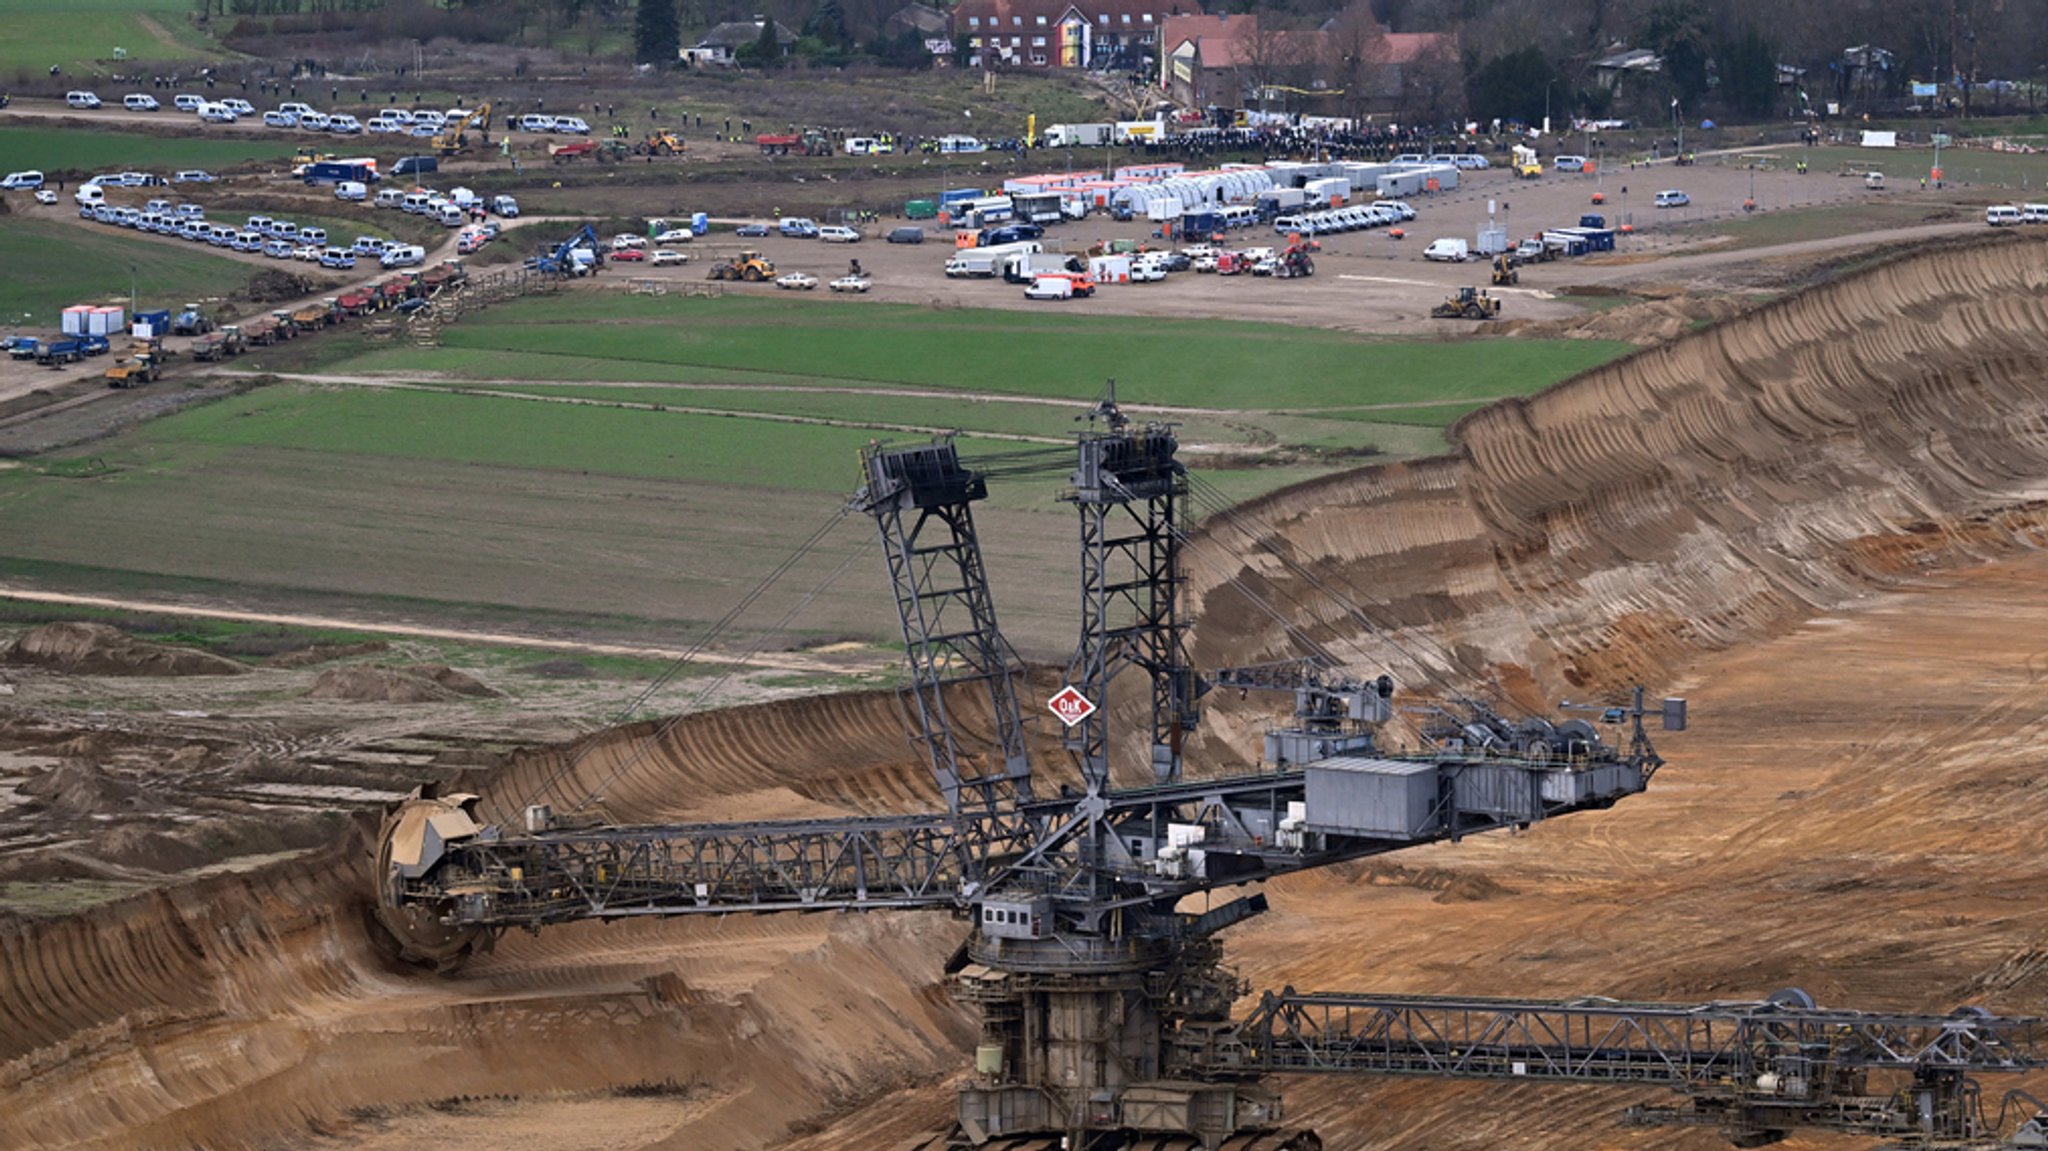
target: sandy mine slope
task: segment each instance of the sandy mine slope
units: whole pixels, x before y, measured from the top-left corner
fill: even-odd
[[[1527,701],[1608,690],[1635,678],[1693,699],[1695,729],[1661,743],[1672,762],[1646,795],[1606,812],[1277,883],[1272,913],[1231,933],[1232,954],[1255,985],[1493,994],[1737,998],[1799,984],[1831,1004],[1944,1011],[1966,1001],[2018,1012],[2048,1010],[2048,865],[2037,801],[2048,625],[2048,243],[1998,235],[1889,261],[1463,423],[1452,457],[1356,473],[1275,496],[1210,531],[1211,564],[1198,568],[1198,663],[1295,654],[1269,607],[1337,654],[1410,681],[1490,676]],[[362,929],[365,846],[360,829],[316,854],[0,933],[0,1147],[339,1147],[881,1147],[943,1123],[947,1078],[963,1066],[972,1023],[936,986],[960,926],[938,916],[751,918],[572,928],[513,938],[454,979],[403,974],[381,961]],[[479,783],[498,815],[534,797],[569,804],[595,793],[618,820],[902,809],[932,802],[891,697],[870,693],[692,716],[646,747],[647,727],[606,733],[582,750],[533,753]],[[1714,1136],[1614,1128],[1625,1094],[1585,1090],[1323,1081],[1290,1088],[1294,1118],[1317,1124],[1330,1146],[1409,1149],[1714,1147]],[[1214,704],[1201,762],[1227,765],[1264,714],[1225,699]],[[1344,610],[1315,584],[1372,604],[1370,617]]]

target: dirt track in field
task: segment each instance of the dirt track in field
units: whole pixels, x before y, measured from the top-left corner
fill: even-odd
[[[2035,799],[2048,600],[2048,242],[2003,236],[1949,244],[1869,269],[1462,422],[1451,457],[1362,471],[1278,494],[1239,513],[1290,562],[1214,528],[1196,575],[1198,664],[1296,654],[1254,596],[1361,671],[1388,666],[1403,680],[1492,678],[1530,704],[1643,681],[1693,700],[1695,728],[1660,744],[1672,762],[1645,795],[1603,812],[1276,883],[1273,914],[1231,932],[1230,948],[1256,986],[1560,996],[1751,998],[1794,984],[1835,1005],[1943,1011],[1968,1000],[2019,1013],[2048,1010],[2048,864]],[[501,1146],[507,1134],[573,1147],[603,1123],[614,1147],[869,1149],[939,1125],[973,1030],[934,984],[960,927],[937,916],[747,918],[563,929],[505,940],[495,954],[454,980],[395,974],[364,942],[364,842],[351,835],[323,851],[61,918],[0,928],[0,1147],[267,1146],[315,1138],[336,1147]],[[645,725],[510,758],[480,783],[499,816],[542,794],[565,806],[597,793],[613,819],[756,817],[925,807],[932,799],[888,693],[826,696],[695,716],[650,737]],[[1292,1119],[1316,1124],[1330,1146],[1429,1151],[1472,1148],[1711,1148],[1716,1137],[1613,1127],[1626,1092],[1317,1082],[1291,1088]],[[1269,713],[1215,698],[1196,761],[1227,766]],[[1371,627],[1317,592],[1303,572],[1372,606]],[[1128,732],[1132,699],[1111,708]]]

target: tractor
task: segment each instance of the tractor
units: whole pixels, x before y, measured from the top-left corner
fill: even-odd
[[[1482,290],[1464,286],[1431,309],[1432,318],[1458,318],[1476,320],[1496,319],[1501,311],[1501,300]]]
[[[1280,253],[1276,273],[1278,278],[1295,278],[1313,276],[1315,268],[1311,253],[1316,246],[1313,241],[1297,241],[1292,243]]]
[[[708,278],[712,280],[756,282],[763,282],[775,276],[775,264],[755,251],[743,249],[739,254],[724,262],[714,265],[710,270]]]

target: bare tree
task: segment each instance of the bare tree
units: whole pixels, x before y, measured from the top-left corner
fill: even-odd
[[[1342,114],[1358,122],[1363,122],[1380,102],[1387,75],[1385,60],[1387,42],[1384,30],[1375,18],[1370,0],[1353,0],[1329,25],[1322,39],[1323,77],[1333,90],[1341,91],[1338,101]]]

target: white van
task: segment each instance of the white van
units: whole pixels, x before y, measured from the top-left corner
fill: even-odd
[[[1431,242],[1422,254],[1426,260],[1450,262],[1462,262],[1470,259],[1469,246],[1466,241],[1460,238],[1440,238]]]
[[[104,191],[99,185],[88,183],[79,187],[74,193],[74,202],[81,206],[90,206],[102,204],[105,200]]]
[[[367,185],[359,182],[345,181],[336,185],[335,195],[337,199],[348,201],[365,201],[369,195]]]
[[[467,221],[467,213],[459,206],[453,203],[445,203],[438,208],[434,218],[442,225],[448,227],[459,227]]]
[[[401,206],[406,193],[398,189],[383,189],[376,193],[374,199],[374,205],[379,208],[397,208]]]
[[[42,171],[28,170],[8,174],[0,183],[0,189],[9,190],[33,190],[40,189],[46,180]]]
[[[380,264],[386,268],[394,268],[419,265],[424,262],[425,254],[423,247],[406,245],[396,245],[387,249],[380,258]]]
[[[1986,208],[1986,224],[1994,227],[2020,225],[2024,218],[2021,208],[2009,205],[1999,205]]]
[[[419,214],[428,211],[433,198],[431,194],[423,192],[406,193],[402,198],[400,206],[406,212],[412,214]]]
[[[2030,203],[2022,206],[2022,222],[2027,224],[2048,223],[2048,203]]]

